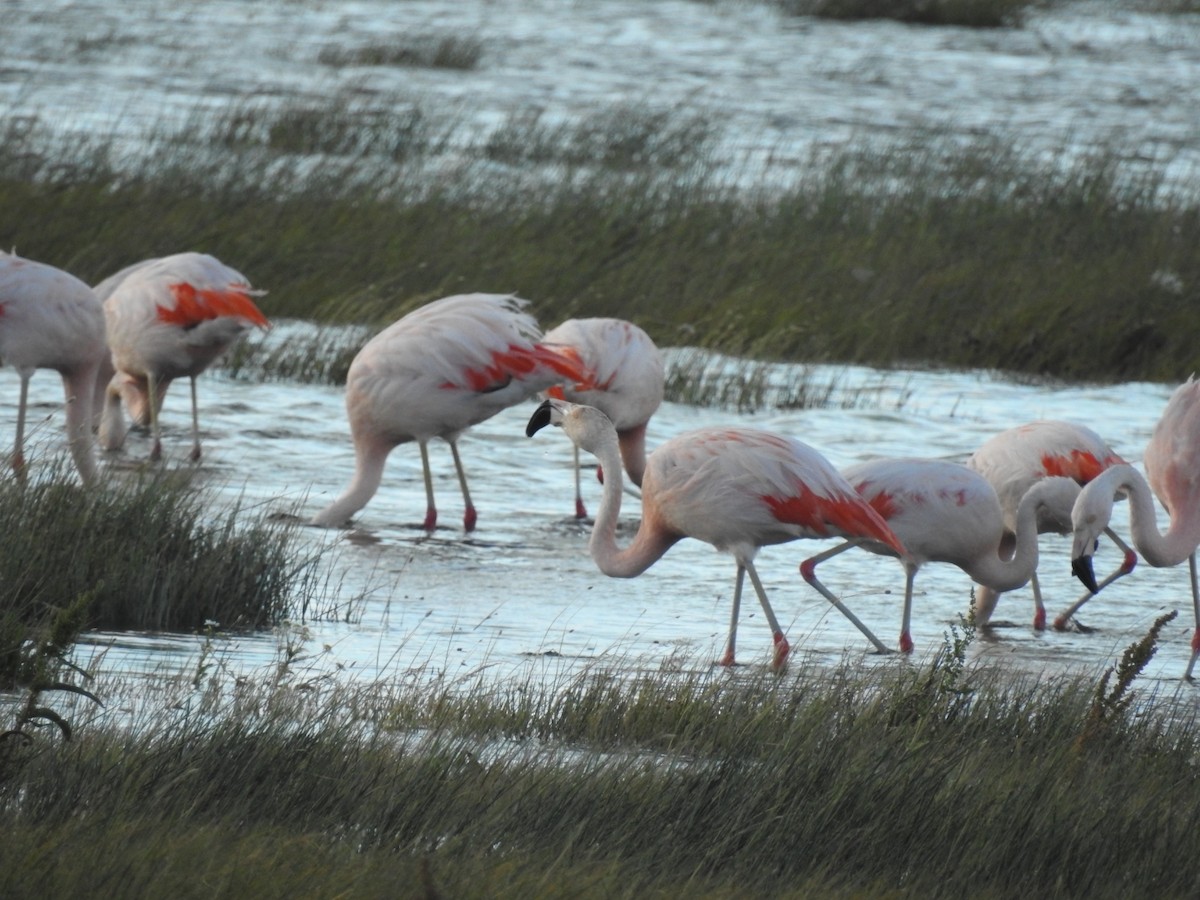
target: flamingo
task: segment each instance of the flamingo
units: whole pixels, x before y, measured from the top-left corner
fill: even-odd
[[[1143,454],[1146,478],[1129,464],[1111,467],[1084,488],[1073,509],[1072,570],[1092,593],[1099,589],[1093,573],[1091,557],[1097,536],[1107,529],[1115,497],[1123,492],[1130,500],[1130,520],[1133,543],[1148,564],[1155,567],[1172,567],[1188,560],[1193,607],[1196,627],[1191,644],[1192,652],[1184,677],[1190,681],[1200,650],[1200,593],[1197,582],[1196,550],[1200,543],[1200,383],[1191,378],[1173,392]],[[1153,496],[1157,496],[1170,516],[1166,533],[1158,529]],[[1063,615],[1068,619],[1087,600],[1085,596]]]
[[[24,473],[26,463],[23,448],[29,381],[37,367],[57,370],[62,377],[66,401],[66,427],[70,453],[85,484],[96,481],[98,473],[91,437],[93,387],[101,362],[106,354],[104,313],[89,287],[77,278],[51,265],[21,258],[14,254],[0,253],[0,362],[11,364],[17,369],[20,379],[17,426],[12,463],[15,472]]]
[[[642,518],[636,535],[626,548],[618,548],[615,535],[623,488],[617,431],[608,417],[595,408],[549,398],[532,415],[525,431],[529,437],[548,425],[558,425],[577,446],[594,455],[608,472],[588,548],[600,571],[611,577],[628,578],[640,575],[685,536],[702,540],[735,557],[737,569],[729,634],[720,665],[735,664],[735,642],[744,578],[748,573],[773,635],[772,668],[782,669],[790,649],[753,563],[759,547],[805,538],[846,537],[877,541],[904,556],[904,546],[884,521],[816,450],[796,440],[766,431],[744,428],[705,428],[678,435],[659,446],[647,457],[642,488]],[[853,621],[858,622],[833,594],[825,595]]]
[[[586,372],[575,356],[545,345],[535,319],[525,309],[529,302],[513,295],[473,294],[444,297],[413,311],[372,338],[355,357],[348,372],[345,400],[356,457],[355,473],[346,491],[312,518],[312,525],[340,526],[367,503],[380,486],[386,458],[397,445],[414,440],[419,444],[427,499],[424,530],[434,531],[437,518],[427,444],[435,436],[449,443],[464,500],[464,530],[473,531],[478,521],[457,446],[458,436],[471,427],[563,380],[587,383]]]
[[[606,414],[616,427],[621,458],[629,480],[640,488],[645,467],[645,437],[648,421],[663,401],[665,376],[663,360],[656,345],[643,329],[628,321],[612,318],[568,319],[545,334],[548,343],[574,348],[584,365],[589,369],[596,384],[593,389],[581,390],[560,386],[551,387],[547,395],[597,408]],[[575,514],[580,520],[588,515],[581,492],[579,449],[574,444]]]
[[[209,255],[189,252],[136,263],[103,282],[94,290],[103,300],[115,373],[107,384],[100,424],[100,444],[107,450],[117,450],[125,443],[126,427],[121,407],[123,399],[136,423],[150,425],[153,437],[152,460],[160,459],[162,451],[159,419],[163,399],[172,380],[185,376],[190,378],[193,446],[189,458],[198,460],[201,454],[195,379],[250,326],[270,327],[266,318],[251,298],[264,292],[253,290],[243,275]]]
[[[967,461],[967,465],[984,476],[996,491],[1004,513],[1005,535],[1004,554],[1010,553],[1014,540],[1017,509],[1023,497],[1036,482],[1046,477],[1065,476],[1084,486],[1107,468],[1126,462],[1095,432],[1084,426],[1057,420],[1039,420],[1008,429],[985,441]],[[1071,534],[1071,503],[1058,508],[1043,506],[1038,516],[1038,533]],[[979,585],[975,592],[973,610],[975,622],[983,626],[989,622],[1000,596],[993,586]],[[1133,570],[1137,561],[1137,555],[1110,527],[1103,531],[1123,553],[1122,563],[1096,589],[1104,587]],[[1036,569],[1030,578],[1035,604],[1034,629],[1045,629],[1046,613]],[[1064,630],[1070,617],[1064,614],[1055,619],[1054,628]]]
[[[906,653],[914,649],[910,631],[914,582],[918,571],[925,562],[943,562],[958,566],[978,583],[997,591],[1012,590],[1030,581],[1038,562],[1037,519],[1044,509],[1070,508],[1081,489],[1073,480],[1063,477],[1047,477],[1036,481],[1019,503],[1011,534],[997,493],[983,476],[963,465],[939,460],[903,458],[873,460],[842,469],[843,476],[887,523],[908,551],[902,559],[907,577],[899,648]],[[897,555],[893,547],[871,542],[848,542],[817,556],[819,563],[855,545],[883,555]]]

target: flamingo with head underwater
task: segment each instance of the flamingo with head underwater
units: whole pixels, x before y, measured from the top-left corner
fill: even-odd
[[[16,432],[12,465],[17,474],[25,471],[24,441],[28,404],[28,384],[36,368],[56,369],[62,378],[66,400],[66,426],[69,449],[83,482],[92,483],[99,477],[91,434],[93,386],[106,353],[104,311],[88,286],[76,277],[53,266],[0,252],[0,363],[14,365],[20,377]]]
[[[252,289],[243,275],[209,255],[189,252],[136,263],[104,281],[95,290],[103,299],[114,373],[107,384],[100,422],[100,443],[106,450],[118,450],[124,443],[127,431],[122,408],[123,401],[136,423],[150,426],[154,440],[150,459],[159,459],[162,453],[160,414],[165,393],[174,378],[190,378],[193,440],[191,459],[198,460],[201,453],[195,379],[246,330],[253,326],[268,328],[270,324],[251,298],[263,293]]]
[[[1200,592],[1197,581],[1196,550],[1200,543],[1200,383],[1191,378],[1174,391],[1152,433],[1143,455],[1146,478],[1128,463],[1110,468],[1084,487],[1073,509],[1072,570],[1092,593],[1099,589],[1094,576],[1091,558],[1098,535],[1107,529],[1115,497],[1123,493],[1130,501],[1130,521],[1133,543],[1147,564],[1154,567],[1172,567],[1188,560],[1195,627],[1191,644],[1191,655],[1184,677],[1190,679],[1200,651]],[[1153,497],[1157,496],[1170,516],[1166,532],[1159,531]],[[1067,619],[1092,595],[1087,595],[1062,615]]]
[[[1004,514],[1005,538],[1003,553],[1011,554],[1015,539],[1015,528],[1018,505],[1030,489],[1042,479],[1061,476],[1070,478],[1084,486],[1107,469],[1125,462],[1095,431],[1082,425],[1056,420],[1039,420],[1008,429],[985,441],[967,461],[967,465],[984,476],[996,491]],[[1061,506],[1045,505],[1039,510],[1037,525],[1039,533],[1071,534],[1071,502]],[[973,613],[976,624],[988,625],[1001,593],[992,586],[979,583],[975,590]],[[1122,563],[1097,586],[1098,590],[1133,571],[1138,557],[1110,527],[1103,531],[1123,554]],[[1046,612],[1036,568],[1030,580],[1035,604],[1034,628],[1040,630],[1046,626]],[[1053,621],[1056,629],[1063,630],[1070,616],[1061,614]]]
[[[902,653],[914,649],[910,631],[915,577],[925,562],[951,563],[966,572],[973,580],[996,591],[1012,590],[1027,583],[1038,566],[1037,517],[1044,510],[1071,506],[1081,489],[1071,478],[1049,477],[1037,481],[1020,501],[1011,531],[1016,540],[1009,541],[1006,523],[997,493],[981,475],[966,466],[941,460],[902,458],[872,460],[842,469],[843,476],[884,519],[908,552],[902,557],[906,578],[900,644]],[[842,544],[814,558],[819,563],[855,545],[883,555],[897,556],[893,547],[870,541]]]
[[[566,348],[572,348],[591,374],[593,386],[581,390],[569,385],[554,386],[545,392],[548,396],[598,408],[609,417],[617,431],[621,459],[629,480],[640,488],[645,467],[645,439],[648,422],[664,400],[665,365],[658,348],[644,330],[631,322],[615,318],[577,318],[567,320],[545,333],[545,342]],[[587,516],[581,488],[579,448],[574,445],[575,515],[581,519]]]
[[[345,492],[313,517],[312,525],[341,526],[370,500],[379,488],[388,454],[400,444],[416,440],[420,451],[427,501],[424,530],[436,529],[437,515],[428,451],[428,441],[438,437],[449,443],[464,501],[464,529],[471,532],[478,522],[456,442],[465,430],[559,382],[587,384],[589,375],[576,357],[545,344],[534,317],[525,310],[529,302],[514,296],[476,293],[441,298],[408,314],[372,338],[355,357],[348,372],[345,400],[355,452],[355,473]]]
[[[551,398],[540,404],[525,429],[529,437],[548,425],[558,425],[577,446],[594,455],[608,472],[589,544],[590,552],[599,569],[610,577],[629,578],[642,574],[680,540],[691,536],[735,557],[737,569],[730,629],[721,665],[734,665],[736,635],[744,578],[748,573],[774,637],[772,667],[783,668],[790,649],[753,563],[760,547],[806,538],[843,537],[880,542],[902,556],[905,548],[889,527],[818,451],[794,439],[762,430],[734,427],[701,429],[674,436],[648,455],[642,485],[642,516],[637,533],[625,548],[618,547],[615,534],[623,490],[618,435],[610,419],[597,409]],[[825,591],[825,596],[865,632],[865,628],[836,597]]]

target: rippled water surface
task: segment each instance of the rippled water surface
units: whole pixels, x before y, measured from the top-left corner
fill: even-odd
[[[393,451],[382,489],[360,515],[352,532],[300,527],[295,552],[321,551],[330,576],[329,599],[355,608],[351,622],[308,621],[306,638],[293,634],[310,674],[369,680],[420,671],[468,675],[486,669],[501,677],[559,674],[599,662],[635,669],[706,665],[720,654],[727,629],[734,570],[731,559],[696,541],[683,541],[639,579],[615,580],[599,574],[586,551],[588,529],[572,520],[571,445],[558,430],[523,436],[532,404],[508,410],[468,433],[461,445],[480,519],[476,533],[461,531],[461,499],[446,446],[433,444],[433,463],[441,517],[433,537],[420,530],[424,500],[417,450],[409,444]],[[816,377],[875,388],[882,404],[868,409],[803,411],[750,416],[667,403],[650,425],[651,446],[692,427],[733,421],[792,434],[819,449],[839,467],[878,455],[920,455],[961,460],[996,431],[1037,417],[1066,418],[1094,425],[1125,457],[1140,461],[1140,452],[1170,392],[1166,386],[1139,384],[1100,388],[1056,388],[1022,385],[980,374],[833,369]],[[217,508],[234,503],[268,513],[311,515],[345,486],[354,465],[339,388],[235,382],[213,374],[200,381],[205,456],[198,471]],[[1000,626],[971,650],[986,662],[1021,670],[1097,670],[1114,659],[1166,609],[1180,609],[1150,670],[1155,677],[1176,680],[1187,662],[1191,616],[1186,567],[1161,571],[1144,566],[1093,600],[1079,616],[1094,632],[1035,633],[1029,589],[1006,595],[996,613]],[[763,549],[758,566],[799,661],[836,662],[847,652],[867,665],[880,663],[856,629],[799,578],[798,564],[833,542],[805,541]],[[899,627],[903,574],[897,561],[852,551],[822,566],[823,578],[886,643],[895,646]],[[936,651],[968,603],[969,582],[957,568],[931,563],[919,574],[913,628],[917,659]],[[134,671],[188,671],[198,663],[200,636],[93,635],[104,668]],[[41,458],[61,448],[61,389],[56,374],[35,376],[32,454]],[[269,672],[287,636],[218,638],[215,654],[231,672]],[[1041,574],[1051,617],[1080,593],[1070,573],[1068,539],[1043,536]],[[177,386],[166,402],[165,466],[188,466],[189,437],[186,392]],[[740,661],[757,666],[769,660],[770,637],[757,605],[748,597],[739,634]],[[16,378],[10,369],[0,371],[0,434],[12,435]],[[120,472],[147,456],[147,438],[135,433],[124,451],[106,463]],[[623,537],[636,529],[638,501],[629,499],[623,512]],[[1119,561],[1110,545],[1097,555],[1097,571]],[[585,483],[593,510],[600,491],[590,474]],[[1127,534],[1124,509],[1113,520]]]
[[[551,123],[624,104],[705,115],[723,123],[729,162],[740,169],[775,163],[777,173],[817,152],[865,139],[921,146],[934,133],[971,141],[985,134],[1058,160],[1063,153],[1092,150],[1155,162],[1179,180],[1195,173],[1200,149],[1200,29],[1195,16],[1139,15],[1102,2],[1072,4],[1031,17],[1022,29],[928,28],[885,22],[843,23],[785,16],[768,3],[713,3],[684,0],[430,0],[334,2],[330,0],[263,0],[254,4],[200,0],[163,4],[140,0],[9,0],[2,5],[5,39],[0,61],[0,104],[11,115],[37,115],[56,127],[138,139],[149,131],[183,128],[199,111],[250,99],[268,102],[343,96],[374,108],[397,110],[414,103],[457,116],[486,132],[513,114],[542,114]],[[401,45],[449,36],[479,40],[482,56],[473,70],[324,64],[321,51]]]
[[[1055,158],[1060,150],[1104,149],[1155,164],[1182,182],[1195,176],[1200,141],[1200,36],[1195,17],[1144,16],[1086,2],[1034,17],[1023,29],[981,30],[787,19],[766,4],[622,0],[468,0],[464,2],[288,0],[152,3],[147,0],[9,0],[0,4],[5,39],[0,58],[0,106],[10,119],[32,115],[60,130],[118,137],[133,149],[151,132],[183,127],[198,112],[250,99],[269,103],[350,95],[385,109],[428,100],[486,132],[514,114],[538,113],[557,121],[626,103],[712,115],[724,122],[724,156],[733,167],[800,174],[811,154],[867,139],[919,145],[932,131],[966,141],[989,135]],[[705,663],[719,654],[726,633],[734,567],[708,546],[685,540],[641,578],[619,582],[599,575],[586,552],[587,530],[571,520],[570,447],[559,432],[524,438],[527,406],[480,425],[461,441],[480,516],[475,534],[461,532],[461,502],[447,451],[437,444],[433,456],[442,519],[435,536],[420,531],[424,500],[416,447],[395,450],[382,487],[351,533],[300,528],[296,552],[321,551],[333,600],[355,610],[350,622],[314,621],[294,636],[311,675],[370,680],[414,671],[493,672],[502,677],[563,672],[598,661],[651,669]],[[650,446],[693,426],[736,421],[791,433],[845,465],[877,455],[922,455],[961,460],[995,431],[1042,416],[1088,422],[1135,461],[1170,391],[1163,385],[1061,388],[1016,384],[979,373],[836,371],[832,377],[881,389],[881,401],[869,407],[747,416],[668,403],[650,425]],[[206,454],[198,471],[214,502],[309,516],[345,486],[353,467],[340,388],[242,383],[211,374],[200,381]],[[1006,597],[996,616],[1009,622],[972,648],[986,663],[1021,669],[1097,668],[1113,659],[1165,609],[1181,609],[1150,671],[1155,678],[1177,679],[1187,660],[1190,614],[1186,571],[1143,569],[1106,591],[1081,613],[1093,633],[1034,633],[1029,590]],[[825,544],[806,542],[765,549],[759,567],[799,659],[829,662],[866,650],[864,638],[798,577],[798,563]],[[894,560],[850,552],[823,567],[824,579],[890,644],[898,632],[902,572]],[[415,35],[463,35],[479,39],[483,57],[472,71],[322,64],[321,50],[403,41]],[[95,665],[115,672],[195,670],[203,637],[92,635]],[[956,568],[931,564],[920,574],[913,627],[918,659],[934,651],[967,605],[968,581]],[[34,378],[33,456],[61,449],[61,387],[49,371]],[[232,672],[265,672],[278,660],[283,636],[217,638],[216,657]],[[1077,596],[1065,541],[1045,537],[1042,573],[1051,615]],[[166,466],[187,466],[186,391],[178,385],[167,400]],[[740,658],[757,666],[768,660],[769,635],[751,598],[740,631]],[[15,420],[16,376],[0,369],[0,440],[9,441]],[[144,436],[133,435],[125,453],[107,463],[123,471],[149,451]],[[623,512],[627,537],[637,521],[636,500]],[[1097,566],[1117,561],[1107,547]],[[589,477],[592,506],[600,493]]]

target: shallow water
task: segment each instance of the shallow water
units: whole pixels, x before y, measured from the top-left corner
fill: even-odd
[[[145,0],[10,0],[3,5],[5,44],[0,64],[0,106],[10,118],[34,115],[57,128],[113,136],[133,151],[149,132],[184,129],[197,111],[252,101],[265,104],[338,95],[367,109],[402,110],[413,104],[449,114],[485,134],[515,114],[557,123],[624,104],[710,116],[723,123],[723,154],[733,170],[744,175],[770,168],[776,177],[802,177],[814,155],[864,141],[922,147],[936,134],[964,143],[988,136],[1039,154],[1049,164],[1092,150],[1138,162],[1151,161],[1178,184],[1195,175],[1200,156],[1200,26],[1196,17],[1132,13],[1105,2],[1079,3],[1034,16],[1020,29],[929,28],[882,22],[843,23],[782,15],[771,4],[674,0],[431,0],[332,2],[328,0],[263,0],[254,4],[193,0],[166,5]],[[421,36],[477,38],[483,55],[473,71],[391,66],[329,66],[318,61],[321,50],[401,45]]]
[[[273,635],[217,637],[203,654],[204,636],[92,634],[81,658],[103,672],[193,673],[200,664],[219,665],[232,675],[271,674],[288,640],[303,651],[292,667],[304,678],[373,680],[422,673],[470,677],[482,671],[502,678],[556,677],[599,664],[629,671],[706,666],[720,654],[726,634],[734,571],[731,559],[696,541],[682,541],[640,578],[608,579],[597,571],[586,550],[588,529],[572,520],[571,445],[558,430],[523,436],[532,401],[472,429],[460,443],[480,521],[473,535],[461,531],[462,500],[445,445],[433,444],[432,455],[440,517],[434,536],[420,530],[425,495],[415,446],[395,449],[382,488],[347,532],[299,527],[296,553],[322,552],[329,602],[354,609],[351,621],[315,621]],[[1099,388],[1022,385],[980,373],[884,371],[838,367],[813,376],[908,394],[903,408],[810,410],[750,416],[667,403],[649,425],[649,445],[696,426],[735,422],[794,434],[841,466],[879,455],[922,455],[960,461],[998,430],[1036,418],[1065,418],[1093,425],[1127,458],[1136,461],[1171,391],[1166,385],[1134,384]],[[197,476],[218,509],[236,502],[249,513],[310,515],[341,491],[352,474],[353,462],[340,388],[235,382],[212,373],[199,382],[204,453]],[[1143,566],[1092,601],[1079,616],[1092,633],[1033,632],[1030,590],[1007,594],[996,613],[997,626],[970,651],[985,664],[1032,672],[1099,672],[1167,609],[1180,609],[1147,676],[1171,685],[1186,667],[1192,623],[1186,566],[1162,571]],[[892,664],[896,658],[875,655],[861,634],[798,576],[798,564],[834,542],[805,541],[763,549],[758,558],[760,572],[800,664],[835,663],[847,655],[865,665]],[[822,579],[890,646],[896,644],[904,580],[897,561],[854,550],[821,566]],[[918,661],[937,651],[968,604],[970,581],[955,567],[930,563],[919,574],[912,629]],[[35,465],[61,449],[61,388],[53,372],[36,375],[30,455]],[[1079,587],[1069,572],[1069,540],[1044,535],[1040,571],[1051,617],[1078,596]],[[187,391],[174,387],[165,408],[164,466],[189,467]],[[747,597],[739,630],[739,661],[757,667],[769,662],[770,637],[757,604]],[[0,436],[13,434],[16,376],[0,369]],[[126,449],[105,459],[117,474],[146,459],[147,436],[133,432]],[[638,501],[629,499],[621,517],[625,538],[636,528]],[[1097,572],[1120,561],[1111,545],[1097,554]],[[592,510],[600,497],[592,466],[584,482]],[[1113,524],[1127,534],[1125,511],[1119,508]]]
[[[802,178],[814,155],[873,140],[920,147],[936,134],[966,143],[986,136],[1043,154],[1048,163],[1095,149],[1149,164],[1192,188],[1200,156],[1200,41],[1197,17],[1145,16],[1087,2],[1033,17],[1025,28],[988,31],[784,18],[766,4],[625,0],[406,0],[265,0],[253,4],[191,0],[167,5],[141,0],[10,0],[3,4],[4,52],[0,60],[0,106],[10,120],[32,115],[65,132],[113,136],[134,161],[147,135],[185,127],[198,111],[239,103],[351,97],[369,108],[400,109],[413,101],[469,122],[483,134],[517,113],[560,121],[623,104],[717,115],[725,122],[723,154],[733,172]],[[734,566],[707,546],[684,541],[641,578],[619,582],[599,575],[586,552],[586,529],[571,520],[570,447],[559,433],[524,438],[526,407],[508,411],[470,432],[461,443],[480,516],[477,533],[462,534],[460,498],[447,451],[433,448],[442,526],[432,538],[419,529],[425,502],[415,447],[394,451],[383,489],[360,515],[356,534],[301,528],[296,552],[323,552],[336,602],[354,605],[352,622],[308,622],[296,668],[310,677],[372,679],[417,671],[538,677],[609,662],[627,669],[702,665],[719,655],[726,632]],[[668,403],[650,425],[651,446],[688,427],[737,421],[792,433],[844,466],[875,455],[927,455],[960,460],[995,431],[1042,416],[1088,422],[1135,461],[1170,391],[1165,385],[1059,388],[1010,383],[984,373],[833,371],[833,377],[911,396],[902,406],[744,416]],[[340,388],[236,382],[211,374],[200,381],[205,453],[198,472],[219,505],[236,502],[268,512],[312,514],[345,486],[353,466]],[[1142,568],[1084,608],[1092,633],[1034,634],[1028,589],[1004,599],[996,617],[1010,621],[971,649],[984,663],[1034,671],[1094,670],[1110,662],[1165,609],[1181,609],[1149,673],[1171,684],[1186,664],[1191,625],[1186,571]],[[80,654],[103,672],[187,672],[215,663],[235,674],[272,671],[286,635],[216,638],[209,652],[202,636],[94,635]],[[820,663],[864,653],[866,640],[798,577],[798,562],[828,545],[807,542],[763,550],[759,567],[798,657]],[[473,71],[322,65],[319,51],[449,33],[479,38],[484,57]],[[825,579],[888,644],[897,638],[902,571],[894,560],[850,552],[822,567]],[[919,659],[935,651],[967,603],[968,581],[952,567],[931,564],[919,577],[913,632]],[[34,378],[33,459],[61,449],[61,387],[48,371]],[[1045,537],[1042,573],[1051,616],[1077,596],[1065,540]],[[167,400],[166,466],[187,466],[187,393],[178,385]],[[751,599],[739,633],[740,659],[759,666],[768,660],[769,636]],[[17,381],[12,369],[0,369],[0,442],[12,435]],[[126,451],[107,463],[118,471],[145,458],[146,439],[134,434]],[[893,662],[861,654],[863,665]],[[1107,547],[1097,563],[1118,562]],[[593,508],[600,492],[588,479]],[[636,502],[624,516],[633,528]]]

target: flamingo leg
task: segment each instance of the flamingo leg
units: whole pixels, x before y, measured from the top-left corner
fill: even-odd
[[[1184,675],[1184,680],[1192,680],[1192,672],[1200,652],[1200,588],[1198,588],[1196,553],[1189,554],[1189,569],[1192,594],[1194,618],[1196,625],[1191,644],[1192,650],[1191,656]]]
[[[752,562],[748,560],[743,566],[739,566],[739,589],[743,569],[748,572],[772,632],[774,644],[772,660],[772,669],[778,671],[784,668],[790,648],[768,599],[764,588]]]
[[[893,652],[885,645],[827,588],[817,579],[815,570],[817,565],[861,543],[859,540],[852,540],[805,560],[800,567],[800,571],[805,580],[828,600],[861,631],[881,654]]]
[[[432,532],[436,529],[437,513],[434,497],[432,477],[429,459],[427,441],[420,441],[419,446],[422,464],[425,489],[427,497],[427,511],[423,526],[425,531]]]
[[[464,531],[471,532],[476,528],[477,515],[469,493],[466,475],[460,457],[456,442],[449,441],[452,455],[464,501]]]
[[[582,499],[580,453],[579,447],[573,443],[574,465],[575,499],[575,515],[577,519],[585,519],[587,516],[586,508]]]
[[[1039,579],[1035,570],[1030,579],[1030,583],[1034,598],[1035,608],[1035,615],[1033,625],[1034,629],[1038,631],[1045,630],[1046,615],[1044,603],[1041,592]]]
[[[192,422],[193,446],[190,457],[192,461],[198,461],[201,456],[201,450],[199,434],[196,379],[193,375],[190,379],[191,396]]]
[[[152,438],[152,447],[150,455],[150,461],[157,461],[161,459],[162,453],[162,448],[159,418],[160,410],[159,405],[155,401],[158,389],[156,376],[151,372],[147,372],[147,381],[148,401]]]
[[[1120,566],[1104,579],[1098,583],[1096,593],[1115,581],[1133,571],[1138,559],[1136,552],[1114,532],[1107,527],[1104,532],[1123,553],[1123,560]],[[1078,600],[1056,618],[1054,622],[1054,628],[1060,631],[1065,630],[1070,620],[1085,603],[1096,594],[1087,591]]]
[[[24,433],[27,408],[28,387],[31,373],[21,372],[20,377],[18,412],[14,450],[12,460],[12,466],[15,474],[23,478],[26,473],[26,463],[23,452]]]
[[[737,570],[733,600],[730,627],[725,652],[718,664],[724,666],[735,666],[735,649],[736,633],[740,611],[741,599],[744,581],[745,568],[739,563]]]
[[[900,637],[900,651],[904,653],[911,653],[914,647],[910,631],[912,604],[915,578],[917,573],[917,566],[906,565],[906,583],[905,598],[902,616],[902,625]]]

